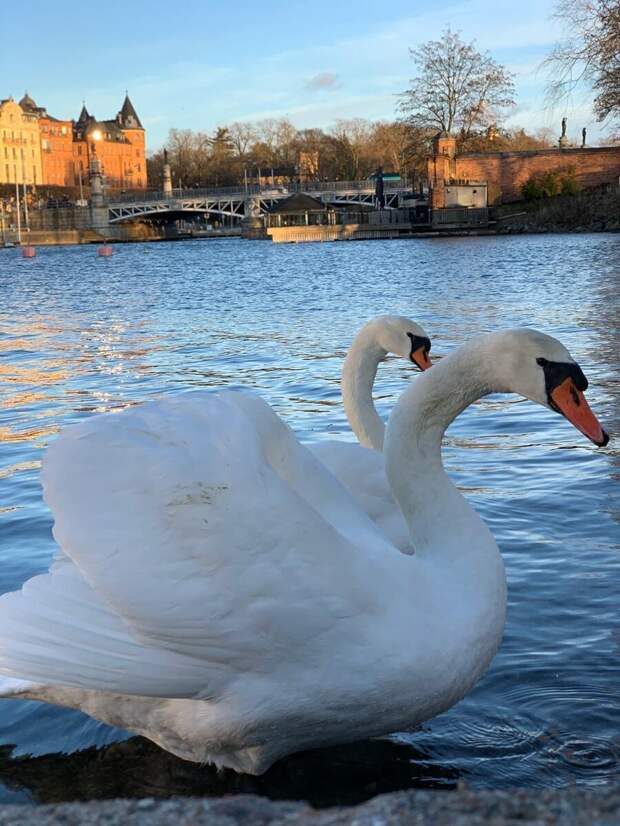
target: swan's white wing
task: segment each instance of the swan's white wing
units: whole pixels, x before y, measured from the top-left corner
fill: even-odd
[[[354,443],[328,440],[307,445],[313,454],[347,490],[356,503],[376,525],[393,546],[406,553],[412,553],[412,545],[406,521],[392,494],[385,472],[383,453]]]
[[[89,652],[79,606],[75,605],[54,632],[41,631],[36,616],[44,622],[46,604],[59,616],[65,608],[54,608],[60,592],[51,582],[65,571],[62,564],[47,579],[34,604],[25,588],[20,608],[34,612],[26,633],[30,649],[50,658],[50,646],[62,653],[64,636],[71,638],[73,622],[77,640],[62,672],[64,684],[98,688],[104,679],[107,690],[172,697],[170,673],[163,673],[159,688],[155,674],[119,664],[114,640],[124,635],[123,645],[136,646],[151,666],[150,651],[162,653],[161,669],[174,668],[165,657],[180,657],[187,673],[173,696],[212,696],[220,690],[223,680],[243,672],[260,672],[292,659],[318,635],[330,635],[342,620],[379,611],[377,585],[385,543],[373,524],[360,512],[341,487],[262,400],[250,394],[226,392],[221,394],[193,393],[167,398],[116,414],[94,417],[64,432],[49,449],[43,465],[44,493],[55,517],[54,536],[78,570],[105,615],[89,623],[95,632],[110,623],[110,633],[94,634]],[[0,600],[0,657],[9,662],[11,646],[1,640],[11,595]],[[30,669],[15,675],[43,681],[46,674]],[[136,654],[124,648],[120,659],[130,661]],[[89,667],[93,657],[98,658],[99,676]],[[87,591],[81,590],[79,598],[87,602]]]
[[[103,691],[129,692],[138,684],[148,693],[158,696],[173,696],[194,693],[197,685],[205,685],[203,661],[142,643],[133,637],[121,618],[105,606],[97,594],[84,580],[71,560],[65,558],[59,566],[55,563],[50,573],[32,578],[18,591],[6,594],[0,600],[0,673],[45,684],[72,685],[78,687],[95,687]],[[214,692],[229,675],[213,668],[210,674],[209,687]],[[0,677],[0,694],[7,694],[6,685]]]

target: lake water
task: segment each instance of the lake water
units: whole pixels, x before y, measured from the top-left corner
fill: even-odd
[[[304,797],[318,804],[355,800],[386,790],[414,786],[452,786],[459,780],[476,787],[598,785],[617,777],[620,760],[620,678],[618,438],[620,419],[618,311],[620,235],[594,235],[470,238],[298,245],[233,240],[117,246],[111,259],[97,258],[95,247],[39,248],[36,259],[22,260],[18,250],[0,250],[0,593],[18,588],[27,578],[46,570],[54,550],[51,515],[42,502],[39,472],[44,449],[62,427],[91,415],[185,389],[241,385],[258,389],[304,440],[351,437],[339,396],[339,377],[346,349],[361,324],[377,314],[400,313],[419,321],[433,339],[433,356],[442,356],[471,336],[500,328],[529,325],[561,338],[591,380],[587,398],[613,438],[607,448],[596,449],[561,417],[515,397],[489,397],[468,410],[449,428],[443,454],[448,470],[492,529],[507,563],[509,609],[504,643],[486,675],[466,700],[417,731],[381,741],[291,757],[257,781],[186,764],[139,739],[100,724],[79,713],[29,702],[0,701],[0,802],[139,794],[202,793],[248,790],[276,797]],[[392,358],[380,367],[375,390],[379,408],[385,415],[415,373],[406,363]]]

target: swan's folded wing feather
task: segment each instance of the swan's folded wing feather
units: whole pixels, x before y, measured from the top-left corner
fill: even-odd
[[[165,697],[200,695],[204,697],[214,696],[230,675],[223,669],[211,668],[207,681],[203,661],[153,646],[145,645],[134,638],[120,618],[113,613],[83,579],[71,560],[67,559],[50,573],[33,577],[20,590],[3,595],[0,601],[0,673],[42,684],[56,684],[121,693],[142,693]]]
[[[54,535],[100,602],[127,632],[128,638],[148,650],[157,650],[204,664],[203,682],[176,691],[174,696],[195,696],[210,689],[213,673],[262,672],[291,659],[320,636],[331,633],[341,620],[382,610],[375,593],[382,553],[380,536],[339,485],[264,402],[249,393],[198,393],[170,397],[116,414],[94,417],[64,432],[49,449],[43,467],[44,492],[55,518]],[[108,689],[139,694],[162,694],[136,673],[119,687],[106,684]],[[68,683],[98,688],[98,681],[81,675],[78,662]],[[42,679],[31,672],[22,676]]]

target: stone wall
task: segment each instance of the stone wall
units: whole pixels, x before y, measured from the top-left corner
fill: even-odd
[[[434,209],[447,206],[445,188],[458,182],[487,182],[488,205],[514,202],[522,199],[521,188],[529,178],[546,172],[573,169],[576,179],[584,190],[606,184],[618,184],[620,176],[620,146],[583,148],[572,147],[512,152],[497,152],[456,154],[456,138],[441,133],[434,140],[433,153],[428,162],[428,177],[432,192],[431,204]]]
[[[532,176],[542,174],[546,172],[574,168],[576,178],[584,190],[607,183],[617,183],[620,176],[620,146],[612,147],[555,149],[518,152],[486,153],[474,153],[457,155],[454,160],[454,178],[488,182],[488,192],[489,204],[509,203],[522,199],[521,187]]]

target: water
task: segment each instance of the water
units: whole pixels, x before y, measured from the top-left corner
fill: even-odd
[[[245,385],[258,389],[304,440],[351,438],[341,407],[338,382],[345,350],[362,322],[379,313],[402,313],[419,321],[433,338],[433,356],[445,354],[472,335],[504,327],[531,325],[561,338],[590,378],[589,402],[611,434],[620,432],[618,312],[619,235],[591,235],[453,239],[286,246],[230,240],[116,247],[112,259],[98,259],[93,247],[39,249],[36,260],[21,260],[18,250],[0,250],[0,593],[18,588],[28,577],[46,570],[54,549],[50,514],[42,502],[39,475],[42,452],[59,428],[88,416],[189,388]],[[275,797],[304,797],[318,804],[353,801],[385,790],[417,785],[450,787],[460,780],[477,787],[598,785],[617,777],[620,760],[620,622],[617,609],[620,578],[617,436],[606,449],[595,449],[559,416],[518,398],[495,396],[470,407],[449,429],[444,452],[446,467],[492,529],[506,560],[510,606],[504,643],[485,677],[465,700],[415,733],[399,733],[392,739],[291,757],[259,780],[218,773],[181,762],[141,740],[102,725],[77,712],[26,702],[0,701],[0,801],[249,790]],[[413,373],[406,363],[393,359],[381,366],[376,387],[379,409],[386,414]]]

